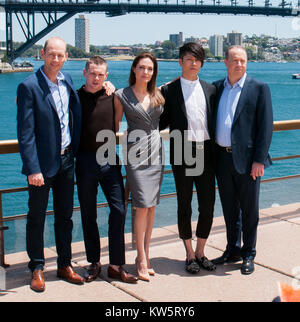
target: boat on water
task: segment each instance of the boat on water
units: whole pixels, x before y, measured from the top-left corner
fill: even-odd
[[[300,79],[300,73],[294,73],[296,74],[292,74],[292,78],[295,79]]]
[[[35,66],[28,61],[23,61],[21,62],[16,62],[13,64],[13,68],[24,68],[33,67]]]

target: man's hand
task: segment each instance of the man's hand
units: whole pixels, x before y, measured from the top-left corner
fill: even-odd
[[[256,180],[257,177],[260,177],[264,175],[264,164],[259,163],[257,162],[253,162],[252,167],[252,169],[250,175],[252,176],[253,180]]]
[[[114,93],[116,89],[113,84],[109,81],[105,81],[103,84],[103,88],[105,89],[105,93],[109,96],[113,94]]]
[[[37,186],[41,186],[44,185],[44,179],[42,173],[38,173],[30,175],[28,177],[28,183],[31,185]]]

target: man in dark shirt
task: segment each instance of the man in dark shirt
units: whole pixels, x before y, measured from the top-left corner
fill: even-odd
[[[113,95],[107,95],[103,86],[108,74],[107,69],[107,64],[104,59],[99,56],[94,56],[87,61],[83,74],[86,79],[86,83],[77,91],[81,102],[82,110],[82,129],[80,143],[76,163],[76,176],[79,200],[80,204],[82,221],[87,260],[90,264],[85,278],[87,282],[91,282],[97,278],[101,271],[100,256],[100,239],[97,221],[97,202],[98,184],[100,184],[110,207],[109,224],[109,258],[110,264],[108,268],[108,277],[115,278],[130,283],[137,283],[137,278],[124,270],[123,266],[125,262],[124,229],[125,219],[125,212],[124,189],[121,171],[121,166],[116,163],[104,163],[99,164],[96,159],[97,151],[105,142],[96,142],[97,135],[103,131],[109,132],[115,135],[114,116]],[[115,148],[115,143],[111,147]]]

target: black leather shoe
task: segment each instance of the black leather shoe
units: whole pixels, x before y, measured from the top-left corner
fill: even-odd
[[[97,279],[101,272],[101,267],[100,263],[92,263],[88,268],[86,273],[84,277],[86,282],[91,282]]]
[[[249,274],[253,273],[254,269],[254,263],[252,259],[244,259],[241,267],[241,273],[245,275],[249,275]]]
[[[207,259],[208,258],[204,256],[200,258],[199,259],[196,255],[196,260],[199,266],[203,268],[208,271],[214,271],[216,268],[215,264],[211,261]]]
[[[212,260],[211,262],[216,265],[227,263],[234,263],[240,261],[242,259],[241,256],[235,255],[231,255],[227,252],[225,251],[221,256]]]
[[[195,274],[199,272],[200,270],[200,268],[196,260],[197,259],[192,259],[190,260],[186,259],[185,264],[185,269],[188,273]]]

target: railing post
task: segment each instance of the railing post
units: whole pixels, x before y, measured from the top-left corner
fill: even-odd
[[[3,226],[3,216],[2,199],[2,194],[0,191],[0,266],[6,268],[10,266],[7,264],[5,264],[5,256],[4,239],[4,230],[6,230],[9,228]]]

